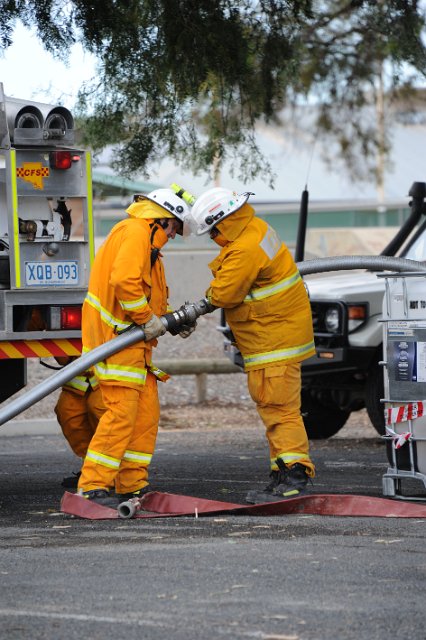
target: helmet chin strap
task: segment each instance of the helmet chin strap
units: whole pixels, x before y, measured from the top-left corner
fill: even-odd
[[[151,230],[151,243],[154,236],[160,226],[165,232],[168,227],[171,220],[173,220],[175,223],[174,227],[170,227],[179,235],[183,236],[183,221],[176,217],[171,218],[161,218],[155,219],[153,223],[150,224]]]
[[[159,227],[164,228],[163,224],[165,219],[157,219],[152,223],[150,224],[151,232],[150,241],[152,246],[154,242],[154,237],[159,228]],[[151,267],[153,267],[158,258],[160,254],[160,249],[156,247],[151,246]]]
[[[169,218],[165,218],[161,219],[157,219],[156,222],[156,223],[164,229],[168,226],[169,222]]]
[[[163,223],[162,225],[161,222],[165,223],[163,219],[156,219],[150,224],[151,232],[150,241],[151,239],[151,244],[153,244],[154,238],[155,235],[159,227],[160,227],[164,229]]]
[[[151,232],[151,243],[158,228],[159,227],[163,228],[164,230],[167,226],[168,224],[168,220],[169,219],[166,218],[162,219],[156,219],[150,224]]]
[[[165,218],[163,219],[158,219],[157,218],[156,223],[164,229],[166,229],[171,219],[172,218]],[[180,235],[184,234],[183,233],[183,222],[178,218],[174,217],[173,220],[177,221],[178,225],[176,228],[176,233]]]

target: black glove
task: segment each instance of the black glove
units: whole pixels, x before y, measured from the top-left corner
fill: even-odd
[[[179,333],[180,337],[185,338],[187,338],[195,331],[197,324],[196,320],[193,324],[186,324],[182,325],[179,331]]]

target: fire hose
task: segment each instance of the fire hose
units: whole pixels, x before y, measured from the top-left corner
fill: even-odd
[[[21,397],[13,401],[0,411],[0,425],[5,423],[55,390],[77,375],[82,373],[105,358],[112,355],[133,344],[145,340],[143,326],[135,325],[111,340],[88,352],[66,366],[53,376],[40,383]],[[183,325],[193,325],[198,317],[214,311],[216,309],[204,298],[194,303],[186,303],[176,310],[164,315],[160,318],[167,330],[175,336]]]
[[[302,276],[310,274],[344,270],[365,269],[374,271],[419,272],[426,272],[426,265],[420,262],[408,259],[389,256],[382,256],[354,255],[352,256],[338,256],[313,259],[297,263],[299,271]]]
[[[67,514],[92,520],[146,518],[189,516],[196,517],[226,515],[239,516],[273,516],[299,514],[308,514],[325,516],[419,518],[426,518],[426,506],[422,505],[365,495],[347,494],[311,494],[280,501],[251,505],[225,502],[178,494],[162,493],[153,491],[142,498],[123,503],[116,509],[99,505],[76,494],[65,492],[61,502],[61,511]]]

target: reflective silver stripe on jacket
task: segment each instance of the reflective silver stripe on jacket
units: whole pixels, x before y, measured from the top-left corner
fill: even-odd
[[[262,240],[259,244],[270,260],[274,258],[282,247],[282,243],[276,231],[269,225],[267,225],[267,230]]]
[[[114,330],[121,330],[125,329],[133,323],[121,320],[115,317],[106,309],[100,304],[100,300],[95,295],[88,292],[86,296],[85,301],[89,304],[96,310],[99,312],[102,321]]]
[[[284,349],[280,349],[268,352],[253,354],[247,356],[243,356],[244,363],[246,368],[249,368],[254,365],[260,364],[264,364],[292,359],[295,357],[303,355],[314,349],[314,341],[311,341],[307,344]]]
[[[86,376],[76,376],[64,384],[65,387],[68,387],[73,388],[79,391],[86,392],[89,387],[91,386],[89,381],[87,380]]]
[[[146,368],[133,367],[118,365],[114,363],[99,362],[94,366],[97,377],[101,381],[105,381],[109,380],[114,381],[119,381],[142,385],[146,384],[147,370]]]
[[[274,284],[263,287],[252,289],[246,297],[245,296],[244,302],[250,302],[254,300],[261,300],[275,295],[293,286],[298,283],[301,279],[299,272],[297,272],[289,277],[283,279]]]
[[[123,310],[127,311],[128,310],[138,310],[142,309],[147,306],[148,306],[148,301],[145,295],[140,298],[136,300],[131,301],[127,301],[119,300],[119,303]]]

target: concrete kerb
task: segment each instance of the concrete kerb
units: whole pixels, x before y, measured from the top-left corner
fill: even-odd
[[[13,420],[5,424],[0,427],[0,436],[38,436],[63,434],[56,419],[27,419],[25,420]]]

